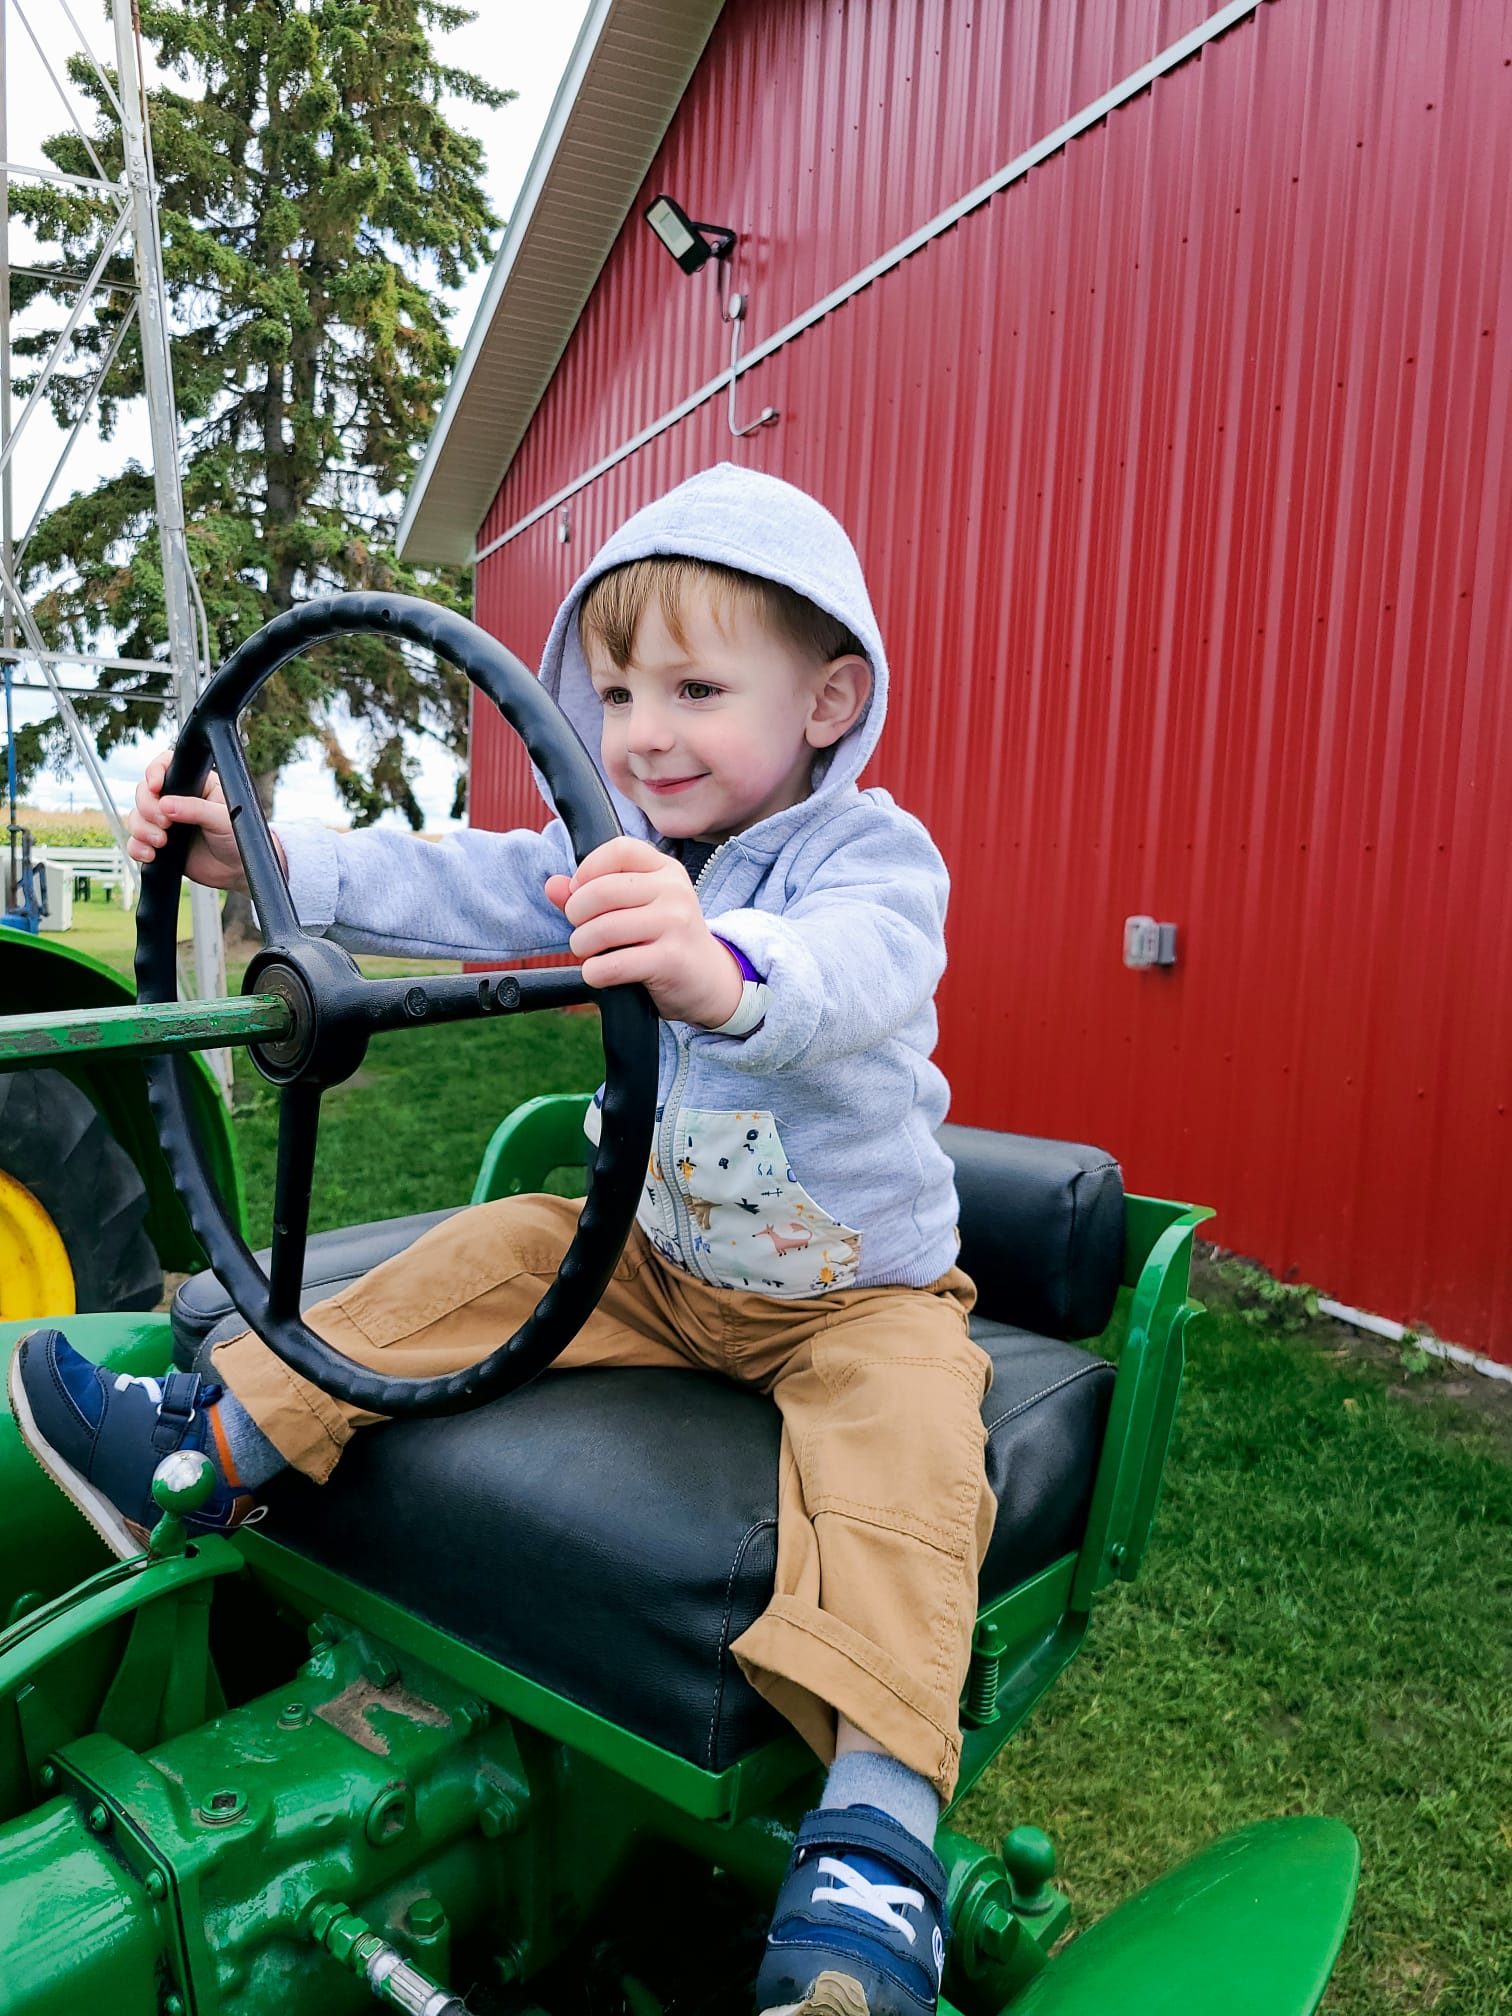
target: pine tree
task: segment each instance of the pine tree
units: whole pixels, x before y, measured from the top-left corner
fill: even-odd
[[[150,109],[170,310],[188,542],[218,661],[273,615],[310,596],[346,588],[396,588],[462,606],[466,579],[456,572],[419,578],[393,556],[397,500],[430,431],[456,354],[437,287],[451,287],[488,257],[495,218],[481,188],[482,148],[444,116],[444,96],[496,108],[515,95],[442,61],[431,39],[475,18],[469,9],[431,0],[141,0],[141,33],[174,83],[151,92]],[[420,826],[406,735],[429,734],[460,755],[466,746],[467,684],[458,674],[370,638],[332,642],[270,680],[245,723],[250,763],[266,806],[278,772],[301,746],[317,740],[357,824],[395,807]],[[121,657],[162,656],[167,634],[151,474],[134,463],[45,517],[26,555],[26,586],[48,640],[71,649],[110,635]],[[11,201],[66,272],[89,269],[101,243],[109,206],[61,186],[13,187]],[[116,294],[79,328],[75,367],[49,387],[54,417],[71,426],[130,299]],[[103,428],[143,386],[134,327],[99,394]],[[112,173],[120,173],[119,130],[100,82],[80,57],[70,74],[101,114],[94,146]],[[93,710],[101,751],[160,721],[159,709],[140,703]],[[47,143],[48,158],[66,173],[93,174],[83,142],[71,131]],[[338,695],[367,733],[365,762],[342,747],[330,715]],[[61,283],[15,277],[12,300],[75,298]],[[118,693],[165,688],[156,676],[107,671],[100,683]],[[17,358],[40,357],[48,338],[18,340]],[[106,270],[129,283],[129,251]]]

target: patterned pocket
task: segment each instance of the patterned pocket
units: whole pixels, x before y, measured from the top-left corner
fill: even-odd
[[[679,1115],[675,1169],[664,1173],[674,1182],[692,1222],[695,1271],[721,1285],[788,1297],[819,1295],[856,1285],[862,1235],[831,1218],[801,1185],[787,1160],[772,1112],[761,1109],[735,1112],[683,1108]]]

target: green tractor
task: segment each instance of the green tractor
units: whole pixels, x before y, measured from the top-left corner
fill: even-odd
[[[179,742],[170,791],[220,772],[265,938],[238,1001],[177,1005],[172,942],[187,835],[177,832],[143,882],[136,1006],[0,1021],[0,1069],[144,1055],[161,1145],[209,1267],[184,1284],[170,1313],[89,1313],[67,1324],[80,1347],[120,1372],[162,1376],[249,1321],[290,1365],[395,1420],[354,1445],[329,1489],[281,1479],[263,1525],[189,1542],[182,1517],[210,1482],[203,1457],[167,1457],[154,1486],[162,1517],[143,1556],[105,1566],[93,1533],[0,1421],[0,1482],[10,1539],[0,1570],[0,2016],[329,2016],[378,2004],[427,2015],[590,2007],[589,1984],[608,1979],[607,2007],[655,2016],[670,1991],[611,1931],[633,1923],[639,1844],[670,1843],[728,1911],[698,1995],[705,2007],[740,2007],[748,1988],[739,1928],[773,1899],[819,1766],[744,1683],[728,1648],[766,1603],[773,1571],[778,1419],[767,1399],[708,1375],[543,1371],[600,1296],[634,1217],[656,1090],[654,1014],[638,988],[600,996],[607,1091],[578,1238],[533,1317],[483,1363],[439,1381],[383,1381],[338,1356],[301,1322],[301,1308],[419,1236],[425,1217],[306,1237],[320,1093],[351,1075],[373,1034],[439,1020],[502,1015],[589,998],[572,970],[370,981],[338,947],[300,933],[242,755],[236,718],[272,670],[324,636],[356,630],[399,636],[455,662],[520,732],[583,856],[616,829],[595,767],[527,670],[465,620],[401,597],[362,594],[305,606],[259,632],[213,680]],[[1109,1156],[1064,1144],[951,1127],[962,1202],[962,1259],[982,1290],[973,1328],[996,1367],[986,1409],[989,1473],[1001,1501],[964,1700],[963,1795],[1078,1651],[1100,1590],[1138,1572],[1150,1534],[1182,1373],[1191,1241],[1205,1211],[1127,1194]],[[988,1848],[951,1829],[938,1833],[953,1929],[941,2008],[974,2016],[1138,2016],[1220,2009],[1235,2016],[1306,2016],[1322,1996],[1347,1925],[1359,1867],[1353,1836],[1336,1821],[1295,1816],[1244,1829],[1171,1872],[1057,1952],[1070,1912],[1046,1837],[1025,1826]],[[282,1097],[273,1242],[250,1253],[189,1052],[241,1042]],[[581,1097],[531,1100],[502,1123],[479,1171],[473,1201],[539,1187],[552,1170],[585,1160]],[[0,1324],[0,1361],[29,1324]]]
[[[146,1072],[133,1055],[115,1051],[98,1058],[84,1043],[53,1051],[43,1068],[0,1074],[0,1322],[47,1316],[151,1310],[161,1298],[165,1271],[190,1272],[206,1264],[160,1146],[148,1101]],[[93,958],[23,928],[0,927],[0,1001],[6,1014],[52,1019],[130,1009],[135,998],[117,974]],[[202,1058],[193,1056],[189,1081],[196,1128],[240,1230],[244,1210],[234,1138],[214,1077]]]
[[[206,1262],[174,1188],[148,1107],[145,1072],[131,1058],[116,1057],[103,1067],[80,1045],[47,1069],[0,1077],[0,1322],[46,1315],[152,1309],[161,1297],[164,1270],[192,1271]],[[98,962],[40,935],[48,907],[47,868],[32,859],[31,835],[17,819],[16,741],[11,706],[11,665],[0,667],[5,692],[7,796],[6,852],[0,875],[0,1005],[7,1014],[51,1015],[128,1005],[134,997],[115,974]],[[227,1116],[205,1061],[194,1058],[195,1126],[241,1219],[240,1178]]]

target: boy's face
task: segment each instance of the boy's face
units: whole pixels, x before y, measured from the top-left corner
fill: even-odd
[[[870,677],[865,661],[855,657],[817,665],[739,599],[716,606],[704,588],[693,589],[683,612],[684,645],[673,636],[658,605],[649,603],[638,625],[630,664],[620,669],[596,640],[585,648],[593,683],[603,705],[602,760],[610,780],[668,838],[720,841],[807,797],[815,753],[839,740],[864,708]]]

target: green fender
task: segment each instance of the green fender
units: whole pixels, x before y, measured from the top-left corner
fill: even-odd
[[[1252,1825],[1214,1844],[1135,1895],[1075,1940],[1008,2005],[1013,2016],[1245,2016],[1311,2016],[1323,1995],[1347,1929],[1359,1874],[1358,1846],[1350,1829],[1334,1819],[1296,1816]]]
[[[148,1103],[145,1074],[141,1061],[117,1052],[99,1059],[47,1060],[48,1068],[62,1071],[86,1093],[141,1173],[149,1193],[146,1228],[165,1270],[194,1272],[206,1264],[163,1157]],[[0,926],[0,1000],[7,1014],[30,1014],[131,1005],[136,996],[116,972],[91,957],[59,943]],[[197,1132],[233,1221],[246,1236],[246,1210],[242,1176],[228,1114],[209,1064],[197,1053],[191,1059]]]

